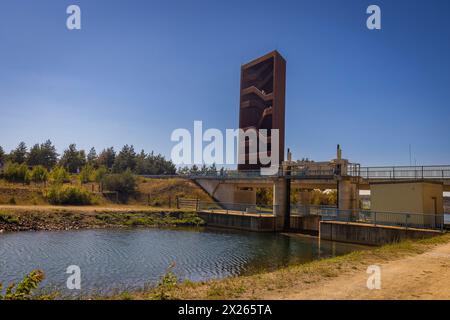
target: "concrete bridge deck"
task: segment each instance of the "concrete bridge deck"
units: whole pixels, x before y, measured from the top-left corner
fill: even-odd
[[[233,184],[243,186],[270,185],[280,178],[285,178],[290,179],[292,185],[301,187],[307,189],[335,189],[338,181],[338,176],[331,170],[312,170],[292,171],[289,175],[281,171],[273,175],[261,175],[260,171],[225,171],[214,173],[191,173],[183,175],[144,175],[143,177],[162,179],[173,178],[183,178],[193,180],[211,180],[227,184]],[[440,165],[438,166],[419,166],[413,167],[401,166],[379,167],[359,167],[356,169],[351,169],[347,174],[343,174],[342,177],[351,179],[358,184],[358,188],[362,190],[370,190],[370,183],[398,181],[409,181],[418,180],[442,182],[444,191],[450,192],[450,165]]]

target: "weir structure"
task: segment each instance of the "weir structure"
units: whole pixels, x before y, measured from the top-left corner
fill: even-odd
[[[238,155],[240,160],[237,171],[228,171],[218,176],[198,176],[193,179],[220,204],[207,205],[200,211],[210,224],[259,231],[286,231],[294,228],[318,232],[321,218],[309,215],[309,209],[304,209],[301,218],[290,214],[300,211],[291,207],[291,187],[300,187],[301,206],[308,207],[312,189],[337,189],[337,205],[334,216],[349,221],[361,221],[361,216],[368,216],[367,212],[361,215],[359,194],[361,189],[373,189],[374,199],[387,198],[386,194],[379,190],[391,190],[387,193],[407,200],[394,207],[408,209],[409,215],[385,215],[380,213],[368,219],[376,223],[393,223],[399,225],[422,225],[425,220],[434,221],[426,226],[443,226],[436,217],[443,214],[442,195],[443,189],[450,186],[450,166],[442,168],[442,177],[437,170],[431,178],[424,175],[431,168],[421,168],[421,175],[417,175],[415,167],[413,172],[394,167],[386,172],[370,168],[363,168],[342,158],[342,150],[338,144],[335,159],[324,162],[302,161],[292,161],[292,155],[288,150],[287,161],[284,161],[285,145],[285,110],[286,62],[279,52],[274,51],[241,66],[239,128],[245,131],[266,129],[268,138],[267,147],[268,152],[278,152],[280,161],[277,165],[279,169],[276,175],[262,176],[260,170],[264,166],[259,160],[260,156],[259,143],[252,147],[246,138],[239,142],[243,154]],[[273,204],[269,214],[256,206],[256,188],[272,186]],[[411,207],[408,199],[414,194],[405,190],[410,186],[415,190],[432,190],[428,185],[432,179],[434,194],[415,194],[415,196],[428,199],[421,202],[421,206]],[[333,233],[332,222],[324,225],[324,238],[337,237]],[[270,132],[276,128],[279,132],[278,151],[272,148],[274,136]],[[394,232],[376,241],[380,242],[404,235]],[[386,183],[392,184],[393,181],[407,185],[406,189],[399,188],[400,184],[387,186]],[[424,201],[430,203],[430,198],[433,205],[425,211]],[[422,214],[422,218],[410,215],[418,213]],[[425,219],[424,213],[432,216]],[[365,234],[359,231],[352,234]]]
[[[285,103],[286,61],[276,50],[241,66],[239,128],[245,131],[251,129],[258,131],[262,129],[268,130],[268,152],[279,152],[280,163],[269,165],[278,167],[278,171],[271,175],[262,175],[260,169],[265,166],[259,161],[259,149],[251,149],[248,140],[239,141],[240,147],[244,146],[244,152],[238,156],[246,161],[239,164],[237,170],[220,171],[219,173],[177,175],[194,181],[215,199],[215,203],[197,205],[198,210],[209,224],[255,231],[287,231],[293,228],[316,232],[323,229],[323,238],[344,241],[343,233],[350,242],[370,243],[373,239],[372,235],[377,234],[376,243],[388,242],[406,236],[427,235],[432,234],[435,230],[411,233],[411,227],[442,228],[443,222],[437,219],[443,218],[442,191],[450,191],[450,166],[380,167],[362,167],[343,158],[341,147],[337,145],[336,158],[325,162],[303,161],[293,161],[289,150],[285,162]],[[309,203],[311,192],[315,189],[337,189],[337,206],[333,208],[310,208]],[[359,195],[361,190],[372,190],[375,205],[384,210],[397,212],[378,212],[361,210]],[[260,208],[256,203],[256,189],[263,187],[272,187],[273,203],[271,208]],[[290,197],[292,188],[300,189],[300,206],[291,205]],[[272,138],[271,132],[274,128],[279,130],[279,150],[272,150]],[[378,230],[380,224],[407,228],[399,231]],[[349,222],[368,223],[373,229],[369,229],[364,225],[350,225]],[[349,236],[363,236],[361,240]],[[415,197],[422,201],[409,201]],[[251,163],[255,156],[258,161]],[[155,176],[161,178],[174,176]],[[391,195],[395,195],[395,199],[390,199]],[[378,203],[391,204],[382,206]],[[316,214],[309,214],[314,210]]]

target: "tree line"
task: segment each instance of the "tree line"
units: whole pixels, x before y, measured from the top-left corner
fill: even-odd
[[[91,148],[87,154],[85,150],[77,149],[76,144],[70,144],[60,157],[55,147],[49,139],[46,142],[33,145],[29,150],[24,142],[20,142],[18,146],[7,155],[4,150],[0,145],[0,165],[3,166],[9,165],[33,167],[42,167],[49,171],[59,167],[64,168],[69,173],[76,174],[88,170],[97,169],[101,168],[110,173],[122,173],[128,170],[135,174],[144,175],[176,174],[176,166],[169,160],[160,154],[146,153],[143,149],[139,154],[135,151],[133,145],[126,145],[117,153],[113,147],[104,149],[98,155],[95,148]]]

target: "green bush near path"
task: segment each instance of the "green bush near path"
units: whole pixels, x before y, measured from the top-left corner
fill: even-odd
[[[104,190],[117,192],[123,197],[127,197],[132,194],[136,192],[137,182],[136,178],[130,170],[128,170],[123,173],[113,174],[108,174],[103,177],[102,181]]]
[[[26,164],[23,163],[21,164],[11,162],[7,162],[4,169],[3,174],[3,176],[7,181],[12,182],[17,182],[26,183],[28,182],[29,174],[29,170]]]
[[[49,177],[49,173],[46,168],[40,165],[34,167],[33,168],[31,171],[28,171],[28,179],[26,180],[36,183],[44,183],[48,181]]]
[[[46,197],[51,204],[60,205],[87,205],[92,204],[92,197],[90,193],[86,190],[76,186],[66,185],[56,185],[52,186],[46,194]]]

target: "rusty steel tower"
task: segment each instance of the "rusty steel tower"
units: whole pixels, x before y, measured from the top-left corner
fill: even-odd
[[[256,129],[257,133],[261,129],[268,129],[267,149],[269,156],[272,151],[271,136],[271,129],[279,129],[279,150],[274,150],[274,152],[279,152],[280,165],[284,159],[285,137],[285,93],[286,71],[286,61],[276,50],[241,66],[241,73],[240,100],[239,128],[245,131],[249,129]],[[243,141],[239,141],[240,145],[245,144],[245,164],[238,164],[238,170],[242,171],[247,170],[258,170],[263,166],[258,159],[257,164],[250,164],[249,159],[256,156],[259,152],[259,146],[257,154],[251,154],[248,139]]]

